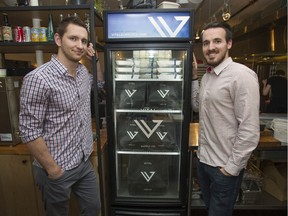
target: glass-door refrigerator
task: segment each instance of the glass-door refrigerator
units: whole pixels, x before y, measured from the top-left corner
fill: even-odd
[[[142,10],[134,10],[104,11],[105,57],[105,69],[107,88],[106,110],[109,165],[109,184],[110,215],[134,215],[180,216],[185,215],[187,204],[187,179],[188,167],[187,156],[189,135],[192,58],[192,41],[193,11],[180,9]]]

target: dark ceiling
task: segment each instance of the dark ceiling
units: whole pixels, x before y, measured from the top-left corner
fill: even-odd
[[[271,13],[278,9],[279,7],[283,7],[283,5],[287,5],[287,0],[201,0],[176,0],[171,2],[189,2],[181,4],[181,8],[189,8],[195,10],[195,29],[200,29],[204,26],[202,25],[209,22],[212,20],[222,20],[222,15],[224,4],[224,2],[230,4],[231,13],[231,17],[229,21],[230,26],[234,26],[240,24],[248,18],[254,17],[269,7]],[[109,9],[119,9],[121,5],[126,6],[129,0],[104,0],[104,8]],[[157,5],[161,3],[164,0],[158,0]],[[202,2],[196,4],[191,2]]]
[[[222,16],[224,8],[224,4],[229,3],[231,16],[227,22],[233,27],[234,43],[236,50],[234,53],[237,59],[251,59],[255,60],[255,55],[261,60],[264,58],[271,57],[270,60],[282,61],[287,62],[287,0],[201,0],[176,0],[170,2],[188,2],[179,5],[182,8],[187,8],[195,10],[194,30],[195,34],[200,32],[204,25],[212,21],[223,21]],[[115,10],[120,9],[120,5],[126,6],[129,0],[104,0],[104,8]],[[275,29],[275,37],[273,43],[275,42],[275,49],[271,48],[271,29]],[[201,52],[199,45],[196,40],[195,46],[196,52]],[[158,0],[156,5],[161,4],[162,0]],[[201,2],[195,4],[191,2]]]

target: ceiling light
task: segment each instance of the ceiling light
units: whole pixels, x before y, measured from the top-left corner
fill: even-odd
[[[231,15],[231,14],[227,12],[228,13],[224,13],[223,12],[222,17],[224,21],[228,21],[230,19]]]
[[[195,39],[198,40],[200,39],[199,32],[198,30],[195,35]]]
[[[229,0],[227,2],[224,0],[224,5],[222,11],[222,17],[224,21],[228,21],[229,20],[231,16],[231,12],[229,2]]]

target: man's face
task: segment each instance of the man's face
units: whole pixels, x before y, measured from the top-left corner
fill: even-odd
[[[85,55],[87,51],[88,39],[88,34],[85,28],[82,27],[77,25],[71,24],[69,24],[66,31],[63,36],[62,39],[58,38],[58,46],[60,46],[61,54],[62,52],[62,57],[64,57],[69,61],[75,62],[79,62],[84,55]]]
[[[227,42],[225,37],[226,33],[224,29],[222,28],[216,27],[218,28],[211,28],[204,31],[202,37],[202,48],[203,54],[208,64],[214,67],[218,66],[222,62],[229,57],[229,50],[232,46],[232,42],[231,40]]]

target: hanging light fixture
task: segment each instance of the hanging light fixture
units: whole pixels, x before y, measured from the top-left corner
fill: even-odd
[[[197,30],[195,36],[195,40],[199,40],[200,39],[199,30]]]
[[[201,14],[202,10],[203,9],[199,8],[199,15],[196,17],[195,15],[195,22],[197,17],[198,19],[197,25],[198,24],[197,30],[195,34],[195,39],[196,41],[200,40],[200,35],[199,31],[200,33],[199,26],[201,18]]]
[[[229,20],[231,16],[231,10],[229,0],[224,0],[224,5],[222,11],[222,17],[225,22]]]

